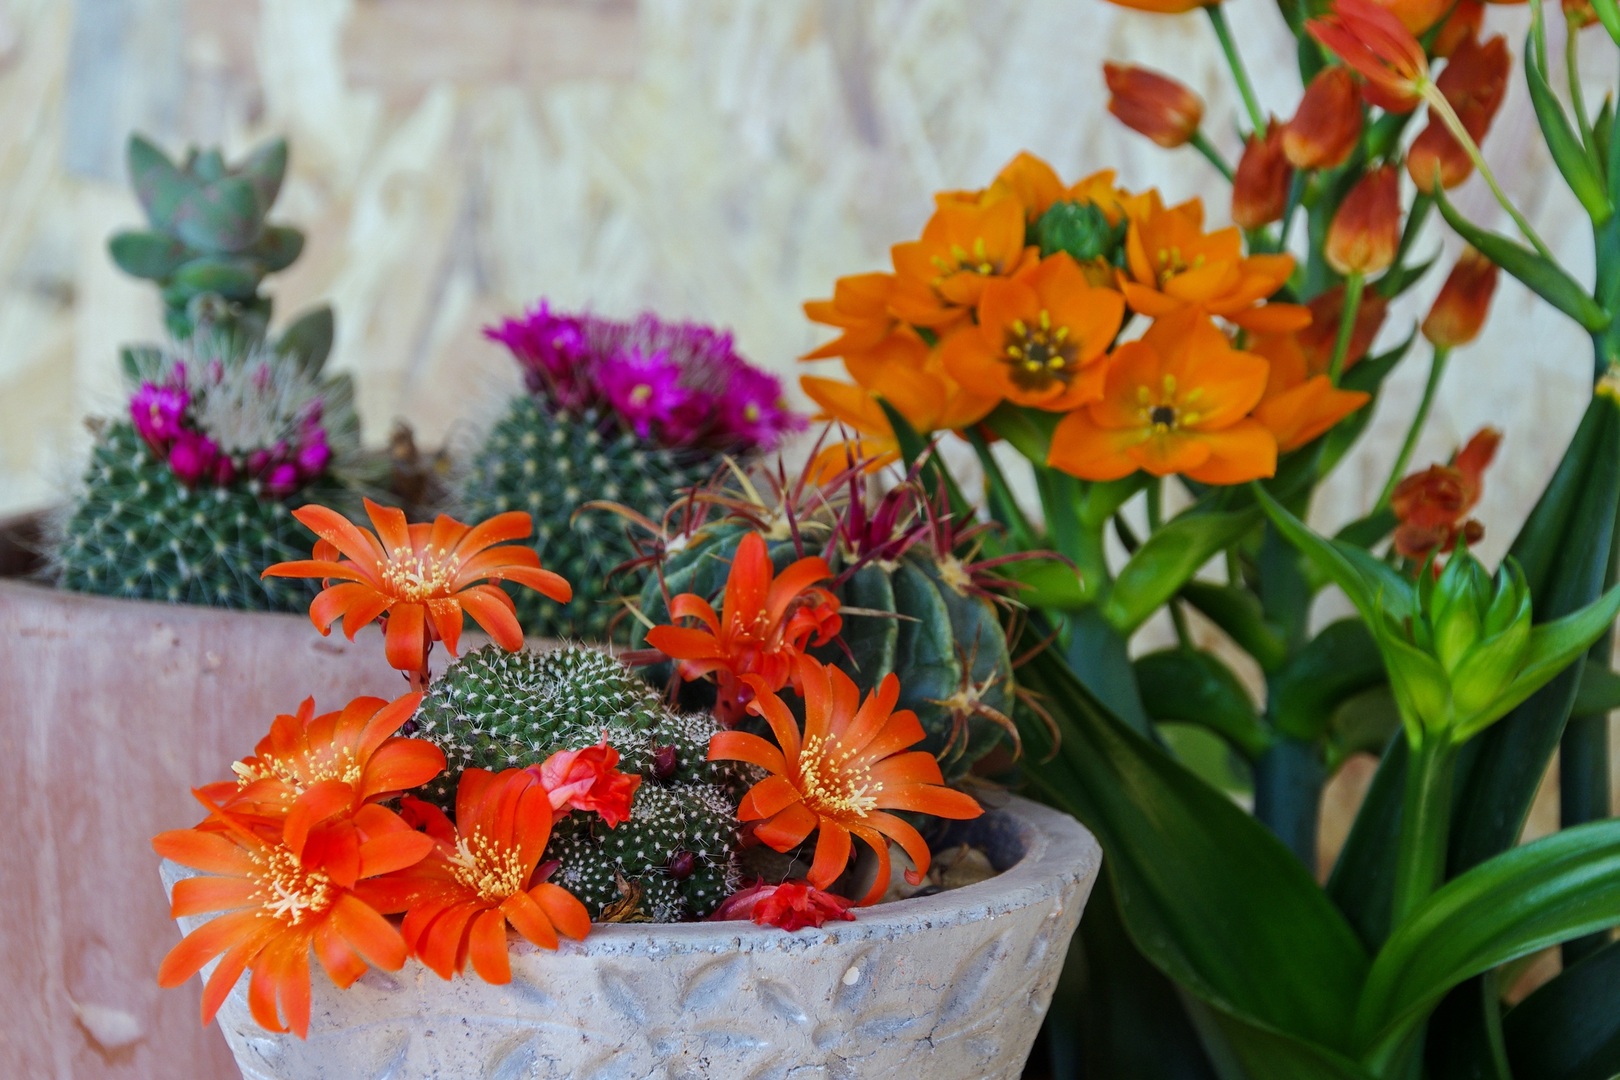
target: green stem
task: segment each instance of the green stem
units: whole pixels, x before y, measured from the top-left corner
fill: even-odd
[[[1353,336],[1365,282],[1364,274],[1359,271],[1353,271],[1346,277],[1343,310],[1329,369],[1330,382],[1335,386],[1339,385],[1351,339]]]
[[[1406,776],[1405,795],[1397,845],[1391,928],[1398,928],[1406,919],[1441,883],[1444,873],[1449,833],[1456,750],[1443,736],[1428,735],[1423,745],[1412,750]]]
[[[1580,82],[1578,49],[1579,29],[1576,19],[1572,16],[1566,16],[1566,40],[1565,49],[1566,71],[1572,107],[1580,133],[1583,146],[1590,155],[1596,145]]]
[[[1263,133],[1266,126],[1264,116],[1237,49],[1224,13],[1220,4],[1211,4],[1204,8],[1214,30],[1245,105],[1253,131]]]
[[[1320,747],[1314,742],[1280,733],[1256,762],[1253,771],[1255,817],[1278,837],[1312,873],[1316,873],[1320,802],[1326,777]]]
[[[1201,130],[1196,130],[1191,137],[1188,143],[1211,163],[1222,175],[1229,182],[1233,181],[1235,175],[1233,167],[1227,162],[1217,149],[1204,135]]]
[[[1388,478],[1374,508],[1375,513],[1389,505],[1393,492],[1405,474],[1431,409],[1437,388],[1443,376],[1450,351],[1449,347],[1434,346],[1429,373],[1420,401]]]
[[[1435,203],[1433,196],[1419,191],[1415,196],[1399,242],[1394,262],[1387,273],[1381,278],[1379,284],[1380,290],[1386,297],[1392,299],[1391,292],[1400,282],[1407,257],[1413,244]]]
[[[1489,187],[1498,202],[1513,221],[1527,241],[1547,260],[1556,264],[1557,260],[1548,247],[1506,195],[1483,157],[1477,144],[1462,124],[1457,115],[1438,88],[1431,81],[1423,84],[1422,93],[1433,114],[1439,117],[1456,140]]]

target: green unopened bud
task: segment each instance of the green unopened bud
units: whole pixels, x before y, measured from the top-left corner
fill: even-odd
[[[1483,568],[1471,555],[1460,549],[1451,559],[1433,589],[1426,614],[1433,636],[1433,652],[1447,672],[1454,672],[1461,661],[1480,639],[1486,615],[1491,603],[1493,593],[1491,580]]]
[[[1043,258],[1062,250],[1082,264],[1099,261],[1111,262],[1123,242],[1127,226],[1123,221],[1117,225],[1110,222],[1104,212],[1094,204],[1060,201],[1051,206],[1036,222],[1034,230]]]

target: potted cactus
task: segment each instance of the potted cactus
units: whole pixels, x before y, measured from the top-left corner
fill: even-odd
[[[399,511],[370,505],[373,534],[319,506],[294,512],[322,538],[316,559],[271,567],[267,575],[327,579],[311,610],[317,624],[355,634],[380,618],[388,658],[417,688],[392,702],[367,696],[320,716],[313,701],[277,719],[256,750],[196,792],[204,820],[156,837],[174,915],[188,935],[161,963],[160,983],[176,987],[203,973],[203,1021],[217,1018],[245,1075],[291,1079],[338,1075],[523,1075],[552,1078],[683,1069],[706,1075],[751,1075],[801,1066],[848,1076],[917,1072],[945,1079],[1019,1076],[1100,861],[1096,843],[1071,819],[980,786],[985,803],[948,785],[939,756],[894,671],[851,674],[812,655],[844,626],[827,560],[807,554],[773,570],[757,532],[736,545],[720,603],[741,617],[714,659],[729,676],[722,712],[677,709],[609,652],[579,647],[525,653],[506,582],[566,604],[573,590],[525,545],[530,516],[513,510],[471,527],[449,518],[411,525]],[[428,663],[437,646],[456,654],[464,615],[488,629],[494,643],[467,653],[434,678]]]

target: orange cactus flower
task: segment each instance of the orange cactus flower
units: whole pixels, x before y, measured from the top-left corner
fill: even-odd
[[[834,295],[830,300],[807,301],[802,307],[811,321],[840,329],[839,337],[805,354],[801,359],[810,360],[841,356],[875,347],[894,332],[898,321],[887,308],[897,280],[892,273],[867,273],[840,278],[835,282]]]
[[[1014,199],[997,199],[983,206],[957,201],[940,202],[919,240],[893,246],[891,254],[899,279],[888,306],[895,315],[917,327],[944,328],[965,319],[991,278],[1010,276],[1038,257],[1038,248],[1024,246],[1026,219],[1022,205]]]
[[[497,774],[469,767],[458,781],[455,825],[436,807],[407,796],[407,810],[425,825],[434,847],[424,860],[377,883],[374,892],[381,910],[406,913],[400,929],[411,954],[446,980],[464,969],[469,958],[476,973],[489,984],[506,984],[512,980],[507,945],[508,924],[540,949],[557,949],[560,935],[579,940],[589,934],[590,916],[582,903],[559,885],[532,880],[550,837],[552,822],[548,793],[538,778],[526,769],[511,769]]]
[[[1165,148],[1174,148],[1186,144],[1197,131],[1202,119],[1204,105],[1198,95],[1176,80],[1146,68],[1109,62],[1104,64],[1105,80],[1110,93],[1108,110],[1126,126]]]
[[[1110,0],[1114,5],[1135,10],[1159,14],[1182,14],[1203,7],[1213,7],[1221,0]]]
[[[1505,38],[1499,35],[1482,44],[1470,39],[1460,43],[1435,83],[1476,145],[1483,141],[1505,97],[1511,59]],[[1414,141],[1407,155],[1407,171],[1420,191],[1431,194],[1436,180],[1447,191],[1468,179],[1474,166],[1464,148],[1443,122],[1433,117]]]
[[[530,767],[547,791],[555,820],[575,811],[596,812],[608,828],[613,828],[629,818],[634,795],[643,779],[640,775],[622,773],[617,767],[621,755],[604,740],[597,745],[554,753],[538,766]]]
[[[1444,283],[1421,327],[1424,337],[1438,348],[1452,348],[1472,342],[1482,329],[1498,279],[1498,267],[1474,248],[1466,247]]]
[[[1501,433],[1491,428],[1483,428],[1472,437],[1449,466],[1437,464],[1403,479],[1392,492],[1391,507],[1398,521],[1393,538],[1395,552],[1415,562],[1452,551],[1460,539],[1472,544],[1483,537],[1483,526],[1468,516],[1481,497],[1483,475],[1500,443]]]
[[[1221,330],[1193,311],[1158,320],[1141,339],[1118,346],[1110,361],[1103,399],[1070,412],[1054,431],[1047,463],[1084,480],[1114,480],[1143,469],[1156,476],[1178,473],[1203,483],[1234,484],[1274,474],[1278,445],[1268,429],[1248,415],[1266,390],[1269,366],[1262,357],[1235,350]]]
[[[1264,134],[1256,133],[1249,136],[1235,172],[1231,207],[1232,219],[1240,228],[1252,230],[1281,219],[1285,213],[1293,170],[1283,152],[1284,126],[1274,119],[1268,125]]]
[[[971,393],[994,400],[1004,400],[1060,412],[1101,395],[1106,353],[1123,320],[1125,302],[1117,291],[1090,286],[1075,259],[1060,251],[1010,279],[989,282],[978,306],[978,325],[961,328],[943,343],[941,357],[946,371]]]
[[[827,889],[847,868],[855,837],[867,844],[878,857],[878,871],[872,889],[856,903],[862,906],[877,902],[890,880],[888,840],[898,843],[916,867],[905,875],[912,884],[919,884],[932,861],[928,845],[913,827],[887,810],[901,810],[954,819],[977,818],[983,810],[972,797],[945,787],[937,760],[926,751],[905,751],[926,736],[913,712],[896,709],[900,682],[891,672],[863,702],[856,684],[842,671],[806,658],[799,667],[806,716],[802,733],[793,715],[764,678],[747,676],[756,694],[749,710],[767,720],[776,744],[758,735],[737,731],[718,732],[710,741],[709,760],[740,760],[764,768],[768,774],[745,794],[737,810],[740,821],[759,822],[753,834],[773,850],[787,852],[817,833],[816,851],[807,880],[818,889]]]
[[[1310,325],[1296,334],[1296,339],[1306,359],[1308,374],[1315,375],[1328,372],[1344,310],[1345,288],[1339,284],[1307,302],[1312,321]],[[1363,293],[1345,356],[1344,367],[1346,371],[1366,356],[1384,322],[1388,309],[1388,300],[1375,290]]]
[[[1393,263],[1400,238],[1401,219],[1398,176],[1392,167],[1385,165],[1374,169],[1361,178],[1340,205],[1330,225],[1324,250],[1325,259],[1333,269],[1342,274],[1357,273],[1365,274],[1381,272]]]
[[[164,957],[157,980],[164,989],[181,985],[217,956],[221,959],[204,987],[201,1022],[209,1023],[244,971],[252,970],[247,997],[254,1020],[268,1030],[306,1036],[310,1017],[310,949],[335,984],[346,989],[371,966],[390,971],[401,969],[408,953],[399,931],[354,891],[337,884],[324,870],[308,868],[284,843],[216,812],[217,828],[175,830],[153,838],[158,855],[205,874],[175,882],[170,913],[176,918],[222,912],[190,933]],[[422,853],[399,848],[394,837],[415,834],[395,815],[376,805],[364,809],[376,817],[371,842],[383,851],[366,850],[367,878],[401,869]]]
[[[1429,78],[1429,69],[1423,47],[1395,14],[1372,0],[1337,0],[1329,15],[1307,21],[1307,31],[1365,79],[1363,92],[1369,102],[1390,112],[1403,113],[1412,111],[1420,101],[1422,88]]]
[[[647,631],[647,644],[677,661],[681,676],[689,682],[715,672],[718,676],[718,702],[714,714],[725,724],[740,721],[749,693],[747,677],[757,677],[773,690],[781,689],[795,674],[795,664],[807,647],[827,644],[841,629],[838,599],[818,584],[834,576],[826,561],[818,556],[801,558],[776,575],[764,541],[756,532],[743,537],[734,555],[723,594],[722,612],[718,616],[705,598],[687,592],[671,598],[668,611],[672,622],[687,618],[697,619],[706,629],[664,625]]]
[[[1248,341],[1247,350],[1266,359],[1270,365],[1265,393],[1251,415],[1274,436],[1280,453],[1294,450],[1313,441],[1370,400],[1370,394],[1336,388],[1327,374],[1310,374],[1305,356],[1294,334],[1281,335],[1256,335]]]
[[[1243,256],[1240,230],[1235,227],[1204,233],[1202,201],[1195,199],[1171,208],[1156,207],[1141,219],[1132,219],[1126,242],[1127,270],[1120,273],[1120,286],[1132,310],[1157,318],[1190,308],[1223,319],[1258,332],[1280,332],[1303,328],[1309,315],[1296,305],[1261,303],[1285,284],[1295,264],[1289,255]]]
[[[1438,58],[1449,58],[1464,41],[1472,41],[1478,37],[1483,26],[1485,4],[1480,0],[1458,0],[1431,43],[1431,53]]]
[[[326,870],[339,885],[351,889],[362,872],[359,855],[362,839],[353,817],[364,805],[378,803],[431,780],[446,767],[443,751],[430,742],[396,736],[399,729],[414,713],[423,695],[411,692],[391,702],[375,697],[357,697],[342,710],[315,716],[313,698],[306,698],[295,715],[279,715],[252,755],[233,764],[236,779],[206,786],[202,794],[227,812],[279,829],[286,847],[311,866]],[[396,842],[411,846],[417,842],[409,833]]]
[[[523,642],[512,599],[492,582],[509,581],[532,588],[562,604],[572,599],[571,585],[559,575],[542,569],[533,549],[502,542],[527,537],[532,529],[530,515],[520,511],[504,512],[472,528],[443,514],[432,523],[408,524],[404,512],[366,500],[365,508],[376,532],[361,528],[326,507],[308,504],[293,515],[319,537],[312,560],[278,563],[265,570],[262,576],[339,579],[339,584],[328,584],[311,604],[310,618],[324,636],[339,618],[350,641],[360,628],[384,616],[388,664],[406,673],[422,673],[432,641],[441,640],[455,656],[465,611],[503,648],[516,651]]]
[[[1334,169],[1345,163],[1359,141],[1363,127],[1363,107],[1350,69],[1340,65],[1332,65],[1325,68],[1312,79],[1294,116],[1284,128],[1283,151],[1290,163],[1300,169]]]

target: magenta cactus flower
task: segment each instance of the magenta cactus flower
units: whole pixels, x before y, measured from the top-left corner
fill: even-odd
[[[147,443],[160,452],[164,451],[181,432],[184,418],[189,402],[189,395],[182,386],[160,386],[151,382],[144,382],[130,400],[130,415],[136,430]]]

